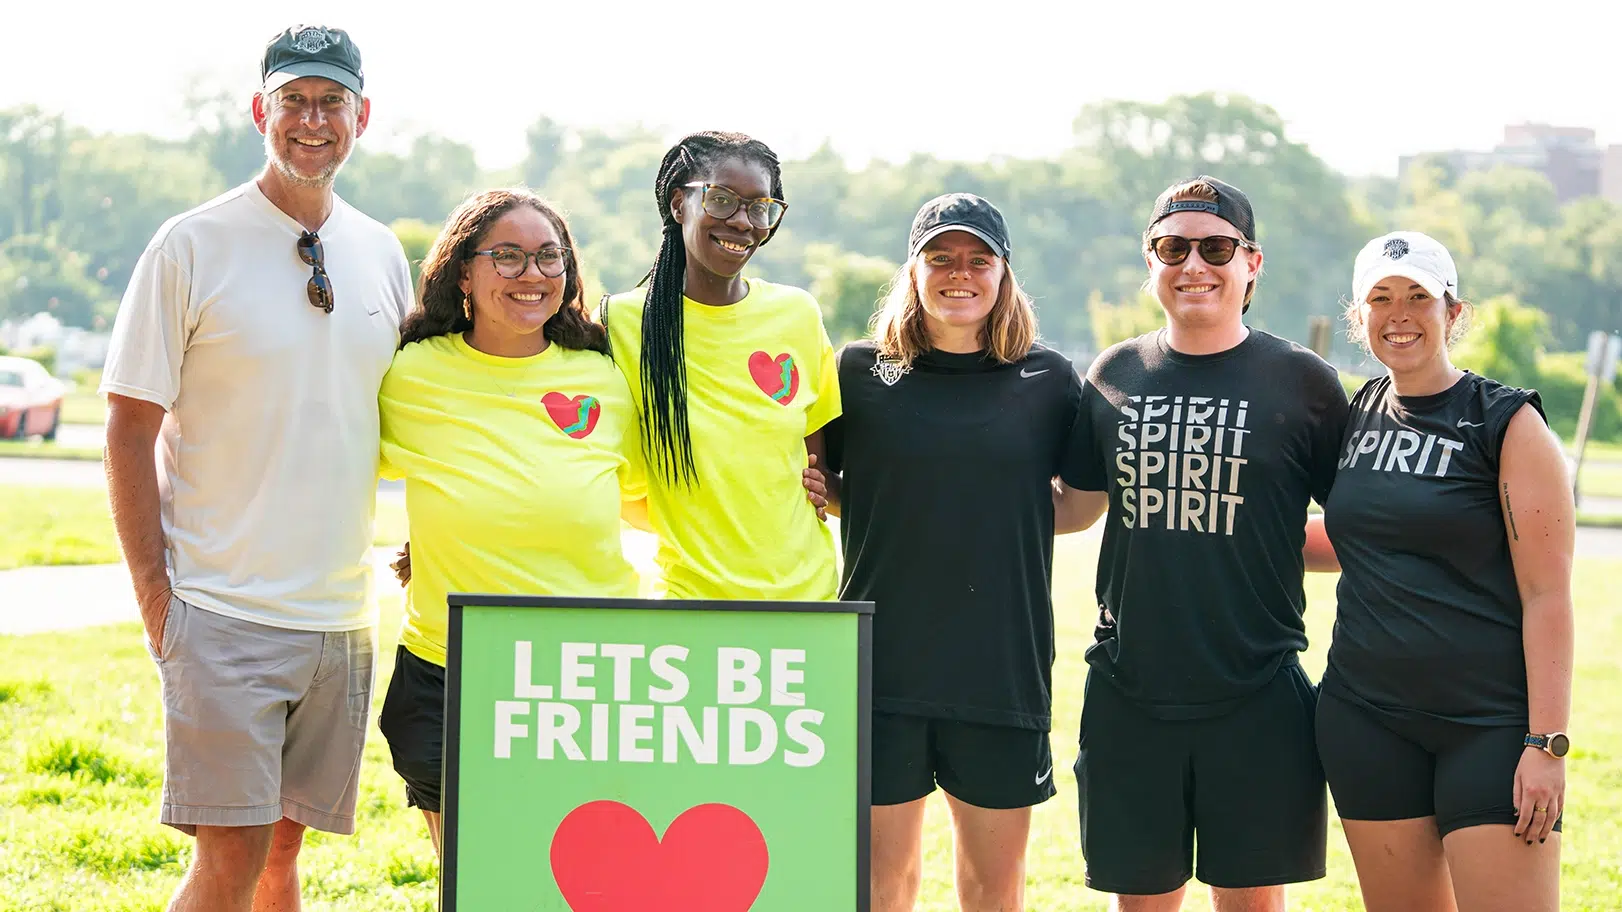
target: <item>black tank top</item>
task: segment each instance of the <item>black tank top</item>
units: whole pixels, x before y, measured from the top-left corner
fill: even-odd
[[[1444,393],[1421,397],[1396,396],[1388,377],[1371,380],[1355,395],[1334,488],[1325,509],[1326,528],[1342,566],[1336,621],[1322,688],[1375,709],[1481,725],[1525,725],[1528,714],[1521,603],[1499,498],[1499,453],[1511,418],[1528,402],[1543,415],[1539,394],[1468,373]]]

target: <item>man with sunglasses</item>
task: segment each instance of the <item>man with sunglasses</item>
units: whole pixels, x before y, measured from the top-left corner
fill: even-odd
[[[375,625],[369,560],[379,452],[378,392],[412,294],[402,247],[389,230],[334,196],[333,179],[369,120],[359,52],[343,30],[298,26],[279,33],[266,46],[252,115],[264,137],[268,164],[257,178],[163,224],[143,254],[121,304],[100,391],[108,396],[107,468],[114,519],[162,686],[167,759],[160,820],[196,837],[196,853],[171,909],[229,911],[299,906],[296,858],[306,827],[351,834],[373,680]]]
[[[1303,573],[1308,500],[1327,500],[1349,408],[1335,369],[1302,347],[1243,323],[1263,262],[1249,201],[1239,189],[1206,175],[1172,185],[1157,200],[1143,238],[1150,287],[1166,312],[1166,328],[1111,347],[1091,365],[1064,479],[1072,488],[1108,492],[1109,513],[1096,576],[1099,612],[1083,710],[1076,770],[1082,839],[1089,887],[1117,895],[1117,908],[1131,912],[1175,910],[1192,875],[1213,887],[1217,909],[1273,912],[1284,909],[1284,884],[1323,877],[1328,806],[1312,730],[1316,691],[1296,660],[1305,647]]]

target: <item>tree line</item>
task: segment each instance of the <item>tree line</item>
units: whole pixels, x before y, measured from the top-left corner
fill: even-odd
[[[1591,330],[1616,331],[1622,291],[1622,208],[1596,198],[1559,204],[1552,184],[1538,172],[1513,168],[1458,174],[1435,162],[1413,167],[1404,180],[1343,177],[1290,135],[1276,110],[1246,97],[1199,93],[1158,102],[1108,101],[1087,107],[1075,118],[1072,146],[1053,158],[956,162],[925,156],[852,168],[828,145],[782,166],[789,213],[783,228],[750,265],[756,275],[810,288],[825,309],[830,334],[839,342],[863,334],[877,298],[903,256],[906,232],[917,206],[942,191],[969,191],[992,199],[1006,214],[1014,241],[1012,265],[1037,303],[1046,342],[1082,356],[1158,321],[1157,308],[1142,295],[1141,228],[1154,197],[1174,179],[1204,172],[1245,188],[1254,203],[1266,263],[1249,322],[1305,344],[1313,316],[1338,320],[1356,250],[1370,237],[1399,227],[1426,231],[1448,244],[1460,263],[1462,293],[1482,305],[1477,318],[1497,335],[1478,334],[1473,346],[1507,344],[1526,380],[1540,381],[1566,363],[1548,353],[1578,350]],[[191,131],[184,140],[92,132],[35,107],[0,110],[0,320],[48,310],[68,326],[107,328],[137,257],[163,220],[255,175],[264,163],[263,145],[242,99],[219,95],[190,99]],[[526,184],[560,205],[571,222],[592,295],[633,287],[648,270],[660,236],[652,185],[658,161],[673,138],[644,128],[575,129],[543,117],[527,131],[527,153],[517,167],[481,170],[471,146],[440,134],[417,134],[403,153],[370,149],[364,137],[338,179],[338,194],[395,230],[414,262],[425,253],[445,215],[468,193],[494,185]],[[1355,372],[1362,355],[1338,334],[1330,358]],[[1599,425],[1602,436],[1619,429],[1613,404]],[[1485,356],[1501,364],[1506,356],[1495,347]]]

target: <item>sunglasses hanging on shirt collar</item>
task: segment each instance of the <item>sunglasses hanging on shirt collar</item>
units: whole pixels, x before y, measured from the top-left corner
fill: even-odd
[[[297,251],[299,258],[307,265],[311,266],[313,273],[306,287],[307,297],[310,304],[329,314],[333,311],[335,302],[331,282],[324,268],[324,257],[322,245],[318,236],[313,232],[306,230],[297,241]]]

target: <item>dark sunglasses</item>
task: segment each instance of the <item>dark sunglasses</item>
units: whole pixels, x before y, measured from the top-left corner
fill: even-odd
[[[747,218],[752,226],[762,229],[770,229],[777,225],[786,211],[788,205],[783,201],[767,197],[747,201],[729,189],[712,183],[694,182],[683,185],[687,188],[702,187],[701,205],[704,211],[714,219],[723,220],[731,218],[741,206],[746,206]]]
[[[307,265],[312,266],[313,274],[306,287],[307,297],[310,304],[329,314],[333,312],[335,300],[331,283],[324,268],[324,257],[323,250],[319,237],[313,232],[306,230],[297,241],[298,256]]]
[[[1201,259],[1209,265],[1220,267],[1230,262],[1241,247],[1249,249],[1253,246],[1240,239],[1227,236],[1212,236],[1200,238],[1189,238],[1173,235],[1166,235],[1151,239],[1149,247],[1164,265],[1173,266],[1184,263],[1193,248],[1197,245]]]

